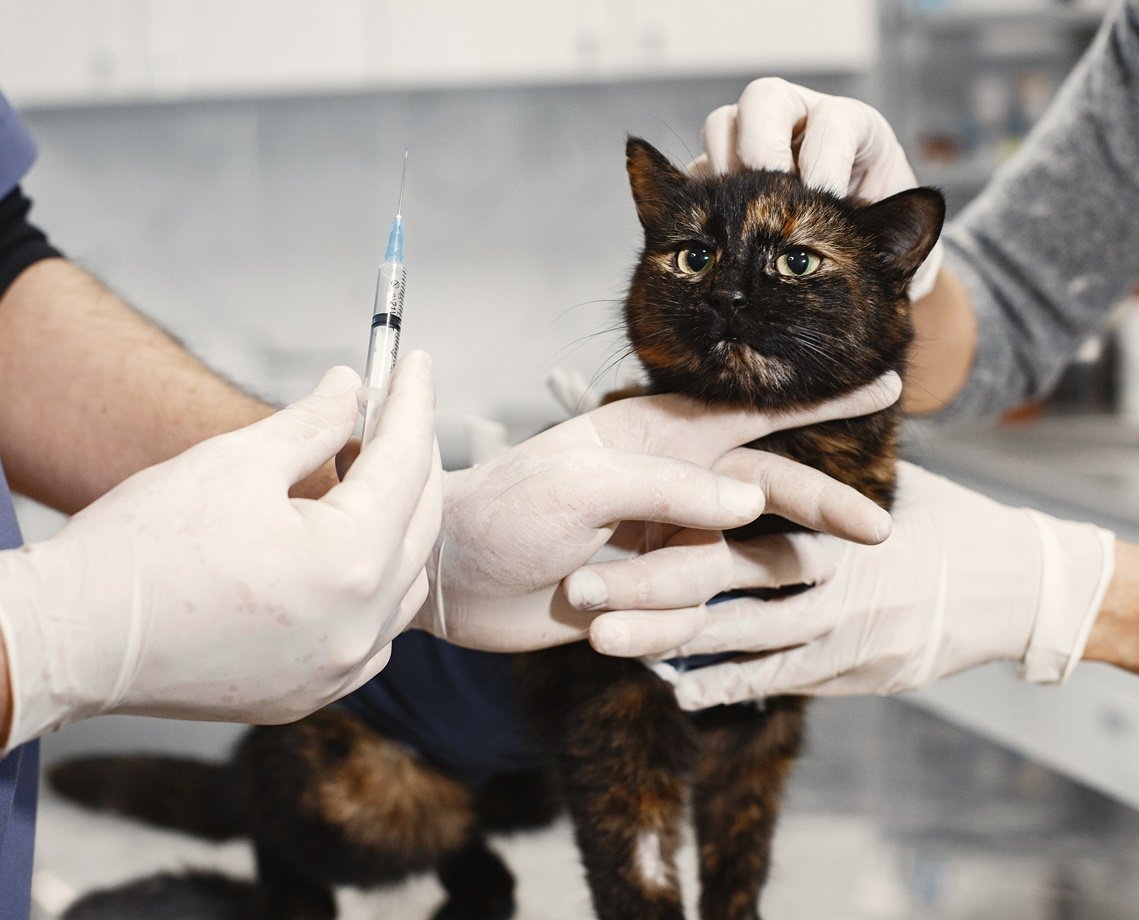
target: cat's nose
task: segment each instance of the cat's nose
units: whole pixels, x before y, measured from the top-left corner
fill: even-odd
[[[746,304],[746,297],[742,291],[734,289],[716,289],[711,293],[711,304],[726,318],[730,318],[740,311]]]

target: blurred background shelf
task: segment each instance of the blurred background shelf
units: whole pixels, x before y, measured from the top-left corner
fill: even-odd
[[[993,3],[907,0],[879,0],[880,33],[891,37],[881,42],[878,101],[908,153],[920,180],[942,187],[952,215],[981,189],[995,167],[1014,152],[1096,32],[1107,4],[1061,2],[1046,0]]]

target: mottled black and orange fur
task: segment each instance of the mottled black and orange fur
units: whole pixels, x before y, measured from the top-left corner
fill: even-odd
[[[646,241],[624,305],[628,335],[647,372],[650,392],[678,392],[712,404],[784,409],[808,405],[870,383],[887,370],[903,371],[912,334],[906,287],[937,239],[944,216],[944,199],[932,189],[914,189],[872,206],[808,189],[788,174],[756,170],[719,178],[690,178],[645,142],[631,138],[627,150],[628,172]],[[545,713],[598,917],[681,920],[683,913],[674,860],[689,791],[697,844],[703,920],[754,920],[767,872],[780,797],[803,742],[803,699],[769,699],[761,706],[719,707],[690,717],[680,712],[666,683],[639,664],[603,658],[581,644],[525,656],[520,663],[528,687]],[[893,498],[899,409],[894,407],[869,416],[775,434],[753,445],[815,466],[888,508]],[[807,277],[786,277],[775,270],[777,259],[792,250],[807,250],[821,258],[819,269]],[[693,246],[716,253],[712,266],[698,277],[682,272],[677,254]],[[652,883],[639,867],[637,847],[654,840],[665,871]],[[787,529],[790,523],[769,515],[733,534],[738,540]]]
[[[499,777],[477,793],[342,712],[324,711],[290,726],[256,728],[242,741],[232,767],[218,768],[217,781],[231,789],[236,775],[245,807],[231,810],[230,830],[254,837],[259,883],[245,894],[248,916],[290,920],[335,917],[332,884],[379,885],[415,872],[436,870],[448,894],[438,920],[505,918],[513,912],[513,878],[483,838],[490,831],[539,825],[562,804],[570,813],[597,916],[603,920],[681,920],[684,915],[674,859],[688,808],[696,830],[703,920],[756,920],[781,796],[802,744],[804,701],[789,697],[689,714],[680,711],[669,685],[639,661],[605,658],[582,643],[514,657],[520,689],[555,766],[552,772]],[[783,172],[749,172],[718,178],[689,178],[642,140],[628,141],[628,172],[646,241],[625,304],[628,335],[655,392],[680,392],[705,402],[781,409],[811,404],[867,384],[889,369],[902,370],[911,336],[906,286],[938,236],[945,209],[939,193],[914,189],[872,206],[813,190]],[[754,444],[822,469],[888,508],[893,498],[897,408],[869,416],[780,433]],[[54,779],[75,798],[178,825],[156,805],[122,805],[98,776],[98,764],[66,766]],[[817,271],[799,278],[778,273],[776,260],[790,251],[808,251],[821,259]],[[676,260],[688,246],[716,253],[708,271],[686,275]],[[745,539],[792,526],[766,516],[732,536]],[[184,792],[179,800],[189,813],[210,804]]]

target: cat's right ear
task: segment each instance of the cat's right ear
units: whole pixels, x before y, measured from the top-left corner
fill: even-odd
[[[628,175],[639,219],[643,227],[655,226],[674,213],[681,203],[683,193],[690,181],[689,177],[674,166],[667,158],[648,142],[636,137],[628,137],[626,150]]]

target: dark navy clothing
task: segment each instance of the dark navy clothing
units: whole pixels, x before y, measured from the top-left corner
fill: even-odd
[[[552,762],[533,733],[519,699],[519,686],[511,661],[512,655],[462,649],[421,631],[409,631],[394,640],[390,664],[371,681],[337,703],[383,735],[406,743],[431,762],[476,788],[497,775],[546,767]],[[695,656],[668,662],[679,671],[691,670],[731,658],[732,654]]]
[[[18,747],[0,762],[0,920],[27,920],[30,914],[30,895],[38,778],[38,741]],[[14,190],[27,171],[35,157],[35,146],[30,136],[4,98],[0,94],[0,200]],[[6,480],[0,468],[0,550],[21,546],[22,540]]]
[[[431,762],[475,787],[496,775],[542,767],[548,763],[544,751],[530,733],[519,699],[517,681],[508,655],[460,648],[421,631],[410,631],[394,639],[390,663],[377,676],[338,704],[384,735],[405,742]]]

